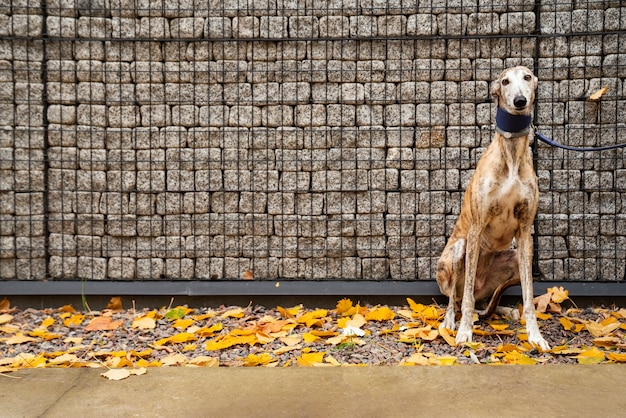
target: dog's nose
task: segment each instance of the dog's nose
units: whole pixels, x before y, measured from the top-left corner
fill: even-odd
[[[527,100],[525,96],[519,95],[514,98],[514,102],[513,103],[516,108],[520,109],[525,107],[527,103]]]

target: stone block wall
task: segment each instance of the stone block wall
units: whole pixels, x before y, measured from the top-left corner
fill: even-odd
[[[434,266],[459,213],[461,197],[476,162],[491,139],[495,109],[489,95],[490,83],[504,67],[523,64],[535,69],[540,79],[535,123],[540,131],[570,145],[602,145],[626,142],[626,9],[620,1],[424,0],[12,0],[0,10],[0,279],[6,280],[190,280],[238,279],[248,270],[257,279],[434,280]],[[537,145],[535,154],[542,198],[536,228],[536,270],[549,280],[624,280],[626,261],[626,182],[623,150],[581,155]],[[605,85],[610,87],[599,102],[586,101],[587,96]]]

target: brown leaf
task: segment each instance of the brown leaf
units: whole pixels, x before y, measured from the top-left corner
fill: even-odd
[[[536,310],[541,313],[545,313],[549,304],[551,301],[551,294],[549,293],[545,293],[545,294],[538,296],[533,299],[533,302],[536,306]]]
[[[254,280],[254,276],[251,270],[245,270],[242,277],[244,281],[245,280]]]
[[[115,311],[119,311],[123,310],[122,302],[122,298],[120,297],[112,297],[106,307],[106,309],[112,310]]]
[[[85,331],[95,331],[114,330],[118,328],[122,325],[123,321],[119,320],[113,321],[111,317],[100,316],[95,318],[85,327]]]

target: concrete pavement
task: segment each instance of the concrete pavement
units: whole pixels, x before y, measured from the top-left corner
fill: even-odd
[[[110,381],[100,376],[106,369],[34,369],[22,370],[0,377],[0,417],[7,417],[244,417],[398,417],[434,416],[441,417],[522,417],[534,416],[557,417],[617,417],[626,414],[626,365],[540,365],[534,366],[368,367],[292,368],[180,368],[172,367],[150,368],[146,374],[119,381]]]

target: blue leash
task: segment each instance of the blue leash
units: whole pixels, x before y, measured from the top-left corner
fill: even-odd
[[[539,132],[535,132],[535,137],[545,143],[551,146],[561,148],[567,150],[581,152],[600,151],[617,149],[626,147],[626,144],[621,144],[599,147],[575,147],[561,144],[549,138],[543,134]]]
[[[532,123],[530,115],[524,115],[512,114],[498,106],[496,114],[496,122],[495,127],[496,131],[507,138],[513,138],[525,136],[530,132]],[[535,137],[545,143],[551,146],[567,150],[581,152],[600,151],[617,149],[626,147],[626,144],[621,144],[599,147],[575,147],[561,144],[551,139],[539,132],[535,132]]]

